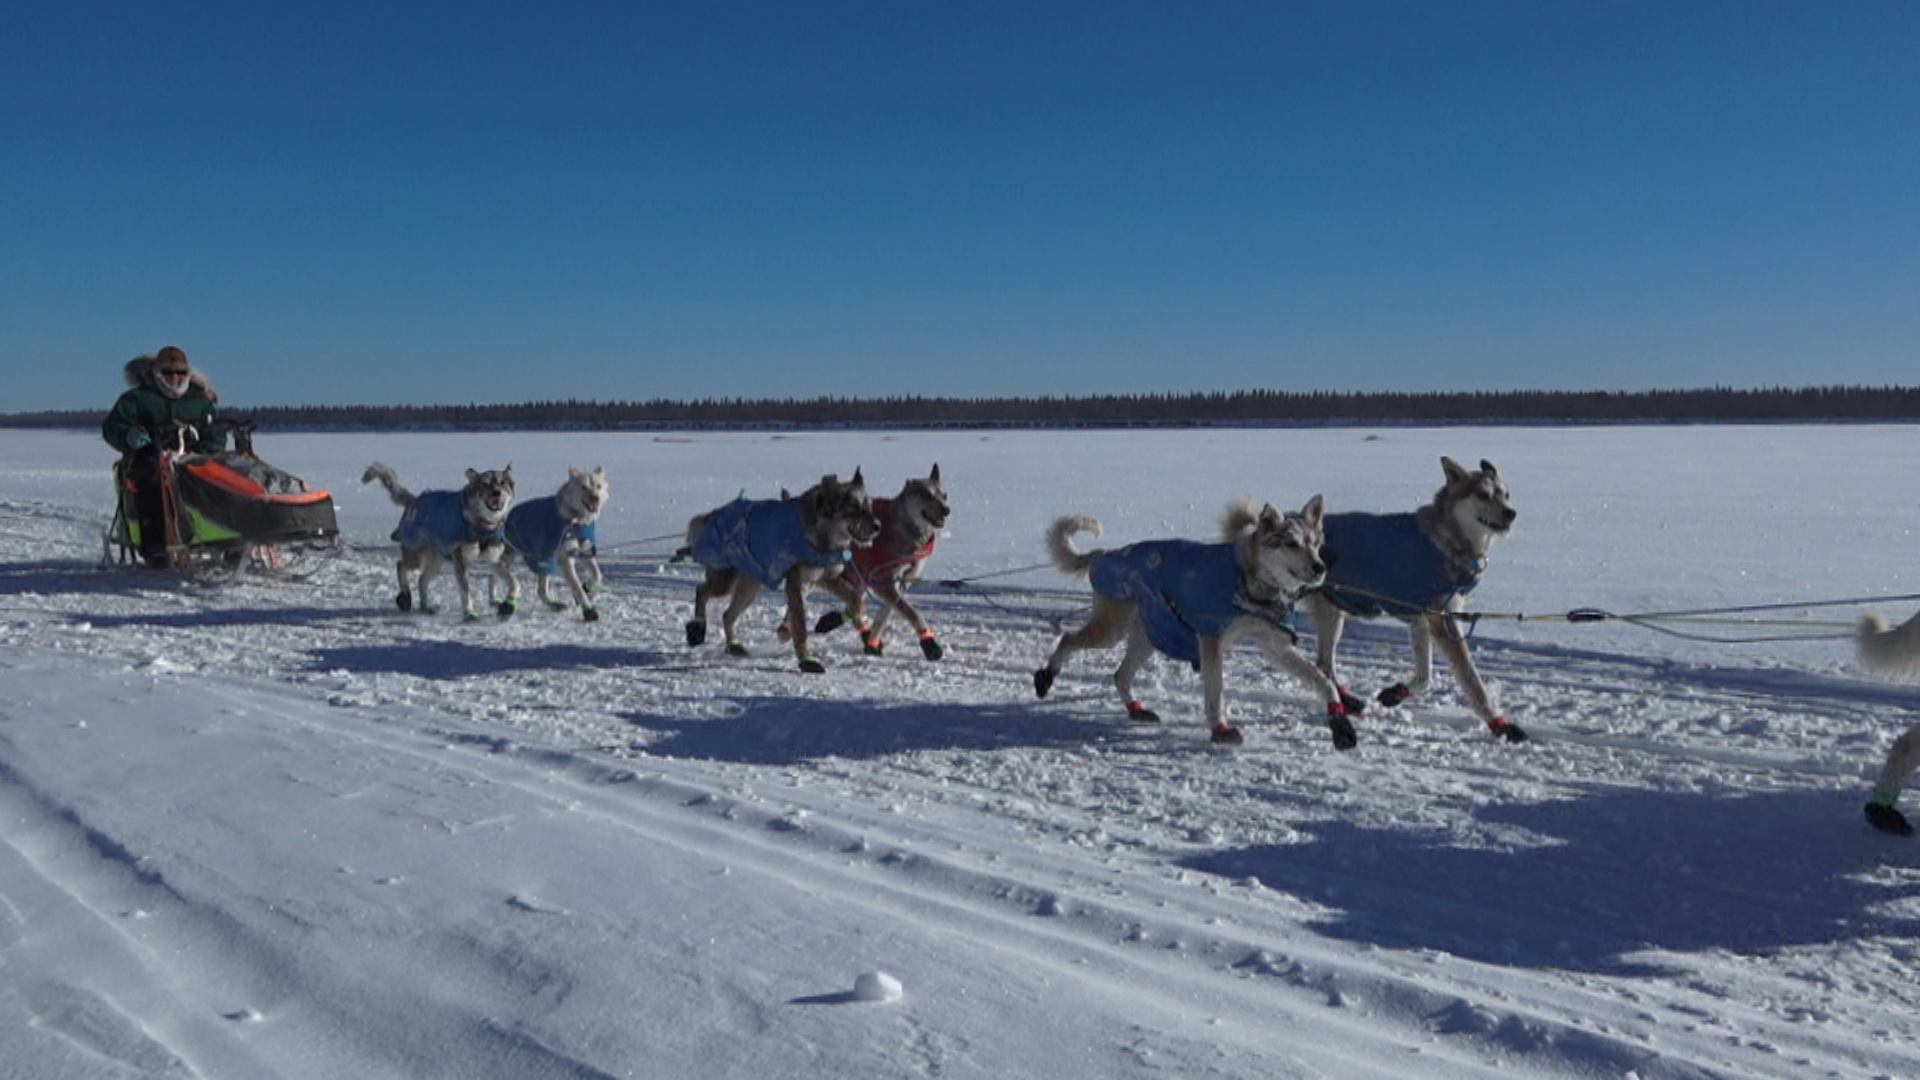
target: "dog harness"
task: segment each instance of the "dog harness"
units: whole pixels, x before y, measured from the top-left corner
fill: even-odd
[[[1408,618],[1443,607],[1454,597],[1472,591],[1485,569],[1485,560],[1459,558],[1440,549],[1421,528],[1416,513],[1381,514],[1352,512],[1325,515],[1323,552],[1329,567],[1320,592],[1344,612],[1366,618],[1384,615]]]
[[[581,554],[594,554],[597,522],[575,523],[561,514],[557,497],[547,496],[514,505],[506,518],[503,530],[504,539],[534,573],[550,576],[559,572],[558,555],[568,549]]]
[[[903,568],[930,557],[935,548],[937,534],[930,536],[926,543],[903,554],[890,545],[884,543],[885,532],[881,541],[864,547],[857,547],[852,551],[853,568],[863,585],[890,579]],[[876,498],[871,503],[875,518],[882,522],[890,522],[891,498]]]
[[[798,500],[749,500],[740,498],[711,512],[692,547],[692,558],[709,569],[732,569],[747,573],[769,588],[779,587],[791,570],[800,565],[839,566],[850,560],[848,550],[823,552],[814,549],[808,539]]]
[[[449,557],[464,543],[477,543],[484,547],[488,542],[503,542],[503,528],[499,524],[486,531],[476,530],[466,517],[463,492],[458,491],[427,491],[418,495],[414,503],[406,510],[391,537],[409,551],[431,546],[443,557]]]
[[[1272,612],[1276,605],[1258,603],[1243,593],[1237,554],[1233,543],[1206,543],[1184,540],[1159,540],[1142,542],[1096,554],[1090,565],[1089,580],[1097,594],[1136,605],[1151,642],[1163,654],[1190,663],[1198,663],[1200,638],[1221,636],[1234,619],[1249,612]]]

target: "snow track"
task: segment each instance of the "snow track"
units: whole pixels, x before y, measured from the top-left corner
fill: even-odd
[[[1041,702],[1030,675],[1078,604],[1051,574],[1029,576],[1030,591],[924,595],[947,658],[927,663],[906,639],[869,658],[845,630],[817,641],[827,674],[800,675],[767,599],[748,616],[750,658],[683,644],[691,571],[609,552],[601,622],[531,605],[506,621],[395,612],[386,507],[342,505],[354,543],[318,581],[205,586],[139,570],[99,570],[64,542],[87,527],[91,490],[0,498],[0,1030],[0,1077],[1009,1076],[1887,1078],[1920,1074],[1920,850],[1867,832],[1858,817],[1866,772],[1910,716],[1908,692],[1854,678],[1840,648],[1799,645],[1744,651],[1644,639],[1632,628],[1485,623],[1472,643],[1488,679],[1536,741],[1514,748],[1489,738],[1442,675],[1433,697],[1362,717],[1358,750],[1333,751],[1316,704],[1245,651],[1230,657],[1226,699],[1248,745],[1225,753],[1206,743],[1197,675],[1156,662],[1139,687],[1167,723],[1127,725],[1108,679],[1116,654],[1078,657]],[[1354,630],[1345,662],[1356,689],[1401,678],[1405,644],[1391,626]],[[862,1003],[854,977],[882,969],[906,987],[898,1002]],[[954,542],[952,577],[1022,565],[1016,553],[976,557]],[[965,454],[943,447],[943,473],[965,475]]]

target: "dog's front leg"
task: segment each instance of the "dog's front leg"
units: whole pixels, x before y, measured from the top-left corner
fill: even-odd
[[[493,563],[490,584],[490,596],[492,592],[491,583],[496,582],[500,584],[505,599],[499,599],[496,605],[496,611],[503,618],[512,616],[516,611],[518,604],[518,583],[512,572],[512,563],[516,557],[511,548]]]
[[[945,652],[931,629],[929,624],[908,597],[908,589],[917,579],[917,574],[910,573],[888,582],[882,598],[887,604],[875,621],[873,633],[876,638],[880,635],[890,611],[898,611],[909,623],[917,634],[923,654],[928,660],[940,660]]]
[[[453,564],[460,595],[462,617],[469,621],[476,621],[479,617],[472,604],[470,575],[472,555],[469,545],[463,544],[453,550]]]
[[[583,620],[589,622],[597,621],[599,616],[597,607],[588,596],[572,555],[563,552],[558,559],[565,581],[576,604],[580,607]],[[544,594],[546,582],[544,576],[541,580],[543,594],[541,598],[551,606],[556,606],[552,600]]]
[[[801,671],[808,673],[824,673],[825,667],[818,659],[809,654],[807,647],[808,629],[806,622],[805,593],[815,579],[797,567],[788,574],[785,583],[787,599],[787,618],[791,636],[791,642]]]
[[[1224,671],[1222,640],[1216,637],[1201,637],[1199,641],[1199,655],[1203,685],[1204,715],[1209,728],[1211,742],[1220,745],[1240,745],[1244,737],[1237,728],[1225,722],[1223,717]]]
[[[1499,714],[1469,655],[1467,643],[1458,618],[1452,615],[1433,616],[1455,680],[1467,691],[1470,705],[1495,735],[1509,742],[1522,742],[1527,738],[1525,732]]]
[[[1317,694],[1324,703],[1334,746],[1340,750],[1353,749],[1357,744],[1357,734],[1339,688],[1311,661],[1297,648],[1292,639],[1263,622],[1259,624],[1254,637],[1269,661]]]

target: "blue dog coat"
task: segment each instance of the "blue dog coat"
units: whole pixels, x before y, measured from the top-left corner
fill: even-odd
[[[1484,566],[1452,558],[1429,539],[1420,527],[1416,513],[1379,514],[1353,512],[1326,515],[1323,522],[1328,569],[1321,593],[1346,613],[1369,618],[1384,615],[1406,618],[1442,607],[1456,595],[1470,592],[1477,583]]]
[[[843,565],[851,555],[845,550],[822,552],[813,548],[807,538],[798,500],[747,500],[742,497],[711,512],[692,546],[692,558],[709,569],[733,569],[749,574],[770,589],[780,587],[791,570],[800,565],[833,566]]]
[[[1163,654],[1190,663],[1198,663],[1200,637],[1219,637],[1233,620],[1249,610],[1241,598],[1239,565],[1233,543],[1203,543],[1185,540],[1158,540],[1141,542],[1096,554],[1089,567],[1089,581],[1097,594],[1136,605],[1152,644]]]
[[[556,496],[547,496],[514,505],[504,523],[504,540],[536,574],[551,575],[559,573],[558,556],[569,541],[574,541],[576,550],[584,554],[594,553],[596,522],[576,523],[562,516]]]
[[[465,515],[462,492],[457,491],[427,491],[418,495],[415,501],[404,513],[391,538],[410,551],[431,546],[443,557],[450,557],[463,543],[497,541],[503,536],[500,527],[486,532],[473,532]]]

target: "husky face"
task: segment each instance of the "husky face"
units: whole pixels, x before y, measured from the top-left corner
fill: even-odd
[[[569,465],[569,477],[555,497],[562,517],[571,522],[583,525],[595,520],[610,494],[604,467],[596,467],[590,472]]]
[[[1323,541],[1323,499],[1316,494],[1299,512],[1283,514],[1270,504],[1263,507],[1254,525],[1252,537],[1257,578],[1290,599],[1324,580],[1327,568],[1320,551]]]
[[[834,474],[825,475],[818,484],[801,495],[802,511],[810,541],[817,551],[845,550],[857,545],[869,544],[878,536],[880,525],[873,513],[861,470],[857,468],[853,478],[843,485]]]
[[[504,469],[481,471],[470,469],[466,471],[467,482],[462,492],[463,504],[469,520],[491,529],[503,522],[515,499],[515,484],[509,463]]]
[[[1508,488],[1493,464],[1483,458],[1478,471],[1469,471],[1450,458],[1443,457],[1442,462],[1447,484],[1436,494],[1435,503],[1441,510],[1444,518],[1463,536],[1473,541],[1476,548],[1483,549],[1493,538],[1505,535],[1510,531],[1517,517]]]
[[[939,466],[935,464],[927,478],[908,480],[894,502],[895,512],[904,523],[908,534],[917,543],[921,543],[945,527],[950,515],[951,508],[947,493],[941,481]]]

